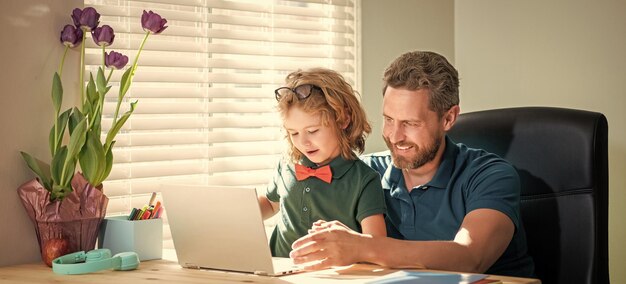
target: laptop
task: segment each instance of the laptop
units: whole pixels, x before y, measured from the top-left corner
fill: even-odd
[[[162,198],[179,264],[183,267],[189,268],[219,270],[252,273],[260,275],[277,276],[289,274],[302,271],[301,267],[296,265],[288,258],[273,258],[270,251],[255,188],[216,186],[169,184],[163,184],[161,188]]]

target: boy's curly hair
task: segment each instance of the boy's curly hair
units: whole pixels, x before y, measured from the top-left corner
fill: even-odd
[[[304,99],[299,99],[293,92],[288,92],[279,99],[277,108],[283,118],[292,107],[297,106],[307,113],[312,114],[321,114],[322,124],[331,127],[336,131],[339,142],[342,157],[346,159],[357,159],[355,152],[363,153],[365,146],[365,139],[371,131],[371,126],[367,120],[365,112],[358,99],[359,94],[347,83],[342,75],[335,71],[324,68],[313,68],[305,70],[298,70],[288,74],[285,80],[285,86],[293,89],[299,85],[310,84],[318,87],[322,90],[323,94],[314,88],[310,96]],[[294,162],[300,161],[303,155],[286,136],[289,146],[289,155]],[[347,127],[343,127],[347,122]]]

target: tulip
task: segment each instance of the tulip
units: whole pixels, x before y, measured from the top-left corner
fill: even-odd
[[[109,52],[111,53],[105,53],[105,66],[110,68],[121,69],[128,63],[128,57],[120,53],[113,51]]]
[[[61,30],[60,41],[66,46],[72,48],[78,45],[82,42],[83,33],[81,29],[78,29],[74,26],[69,24],[64,27],[62,31]]]
[[[80,28],[88,32],[94,29],[98,26],[99,22],[100,15],[94,8],[90,7],[86,7],[86,8],[82,10],[78,8],[74,9],[71,16],[73,20],[75,26]]]
[[[164,25],[167,23],[167,20],[162,18],[160,15],[151,11],[147,12],[144,9],[141,19],[141,23],[144,31],[153,33],[158,34],[165,30],[168,27]]]
[[[95,28],[92,32],[92,37],[95,43],[99,46],[108,46],[112,44],[114,40],[115,36],[114,31],[109,25],[103,25],[103,26]]]

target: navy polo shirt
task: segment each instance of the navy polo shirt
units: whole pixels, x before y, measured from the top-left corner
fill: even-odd
[[[413,240],[453,240],[467,214],[475,209],[486,208],[497,210],[508,216],[516,227],[512,240],[503,255],[485,273],[525,277],[534,277],[534,263],[527,253],[526,238],[520,215],[520,181],[516,170],[510,163],[494,154],[478,149],[469,148],[463,144],[456,144],[446,135],[445,149],[441,163],[433,179],[426,184],[415,187],[409,194],[401,170],[392,165],[390,151],[365,155],[361,159],[372,168],[380,173],[387,206],[386,222],[388,236],[396,239]]]

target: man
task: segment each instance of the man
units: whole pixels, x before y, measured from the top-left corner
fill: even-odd
[[[369,262],[391,267],[423,267],[431,269],[530,277],[534,276],[534,263],[527,253],[525,234],[520,218],[520,182],[516,170],[506,161],[493,154],[454,143],[446,134],[453,126],[459,114],[458,73],[444,57],[436,53],[416,51],[404,54],[392,62],[384,73],[383,104],[383,137],[390,151],[368,155],[361,159],[380,173],[388,210],[385,219],[387,226],[388,237],[373,237],[350,230],[337,221],[315,223],[310,234],[294,242],[291,256],[297,264],[316,261],[307,268],[317,269],[360,262]]]

